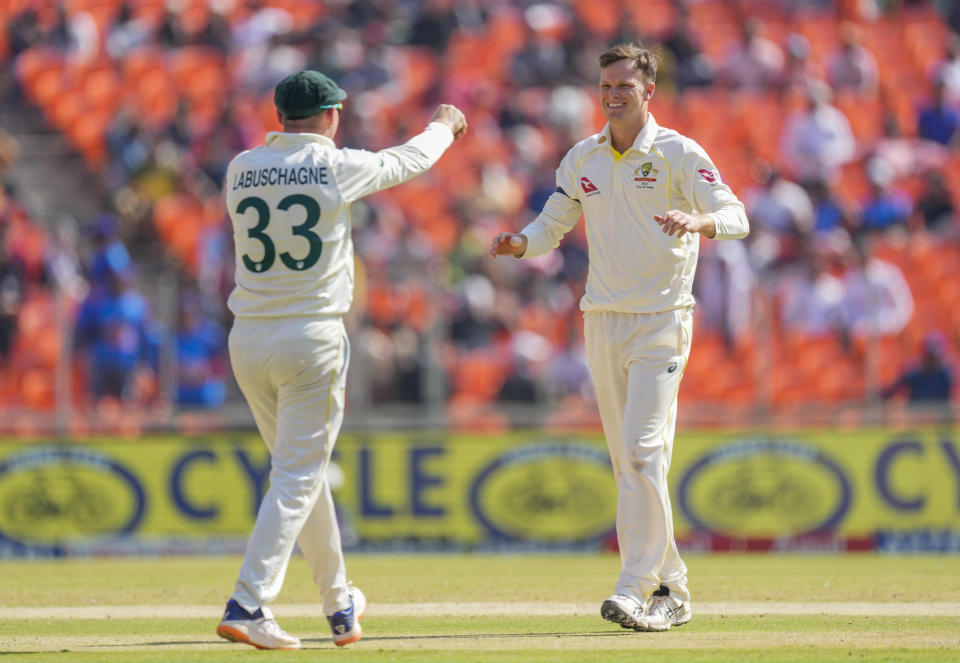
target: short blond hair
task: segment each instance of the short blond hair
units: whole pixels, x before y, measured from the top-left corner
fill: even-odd
[[[615,45],[598,56],[601,69],[621,60],[630,60],[635,70],[642,74],[647,83],[655,82],[659,57],[657,47],[647,47],[639,43],[627,43]]]

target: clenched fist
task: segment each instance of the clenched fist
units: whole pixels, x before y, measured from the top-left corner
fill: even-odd
[[[461,137],[467,132],[467,123],[464,115],[457,107],[447,104],[441,104],[437,109],[431,121],[443,123],[449,127],[453,133],[456,140]]]

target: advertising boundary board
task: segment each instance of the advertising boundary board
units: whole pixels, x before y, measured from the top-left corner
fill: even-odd
[[[928,429],[904,432],[869,430],[780,433],[686,432],[677,436],[669,477],[677,539],[684,550],[855,550],[960,552],[960,445],[953,434]],[[346,547],[360,550],[591,550],[615,547],[616,492],[604,441],[600,435],[519,431],[495,435],[434,432],[392,433],[345,433],[337,444],[331,476]],[[0,556],[241,552],[269,481],[269,458],[256,433],[225,433],[201,436],[148,436],[132,440],[108,438],[78,442],[0,440]]]

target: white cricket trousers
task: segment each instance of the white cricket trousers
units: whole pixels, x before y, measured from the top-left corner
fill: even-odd
[[[339,529],[325,472],[343,419],[346,377],[349,360],[349,345],[341,317],[309,318],[237,318],[229,336],[230,360],[238,383],[252,411],[260,433],[271,454],[270,488],[263,497],[232,598],[250,612],[275,600],[281,588],[295,541],[298,542],[321,594],[327,616],[350,606]]]
[[[614,593],[630,595],[643,601],[663,583],[679,599],[689,601],[685,564],[679,556],[674,537],[672,511],[667,483],[675,430],[678,390],[689,354],[692,330],[692,312],[688,309],[679,309],[659,313],[647,314],[592,311],[584,313],[584,331],[587,359],[592,375],[598,406],[618,489],[617,532],[622,568]]]

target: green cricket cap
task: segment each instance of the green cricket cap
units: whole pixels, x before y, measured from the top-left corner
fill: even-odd
[[[328,77],[316,70],[304,70],[287,76],[279,82],[275,89],[274,100],[276,107],[286,118],[294,120],[311,116],[333,107],[347,97],[347,93]]]

